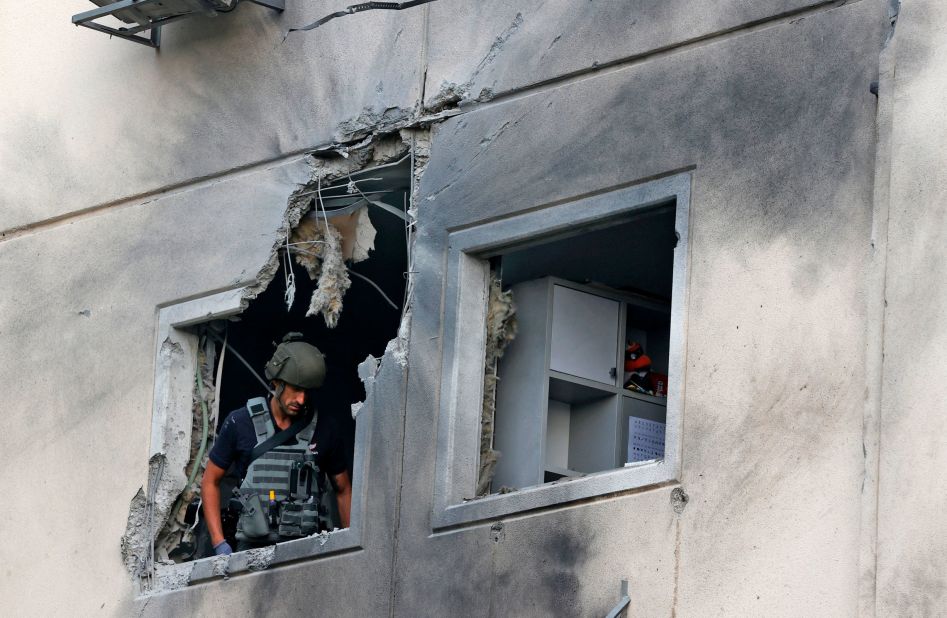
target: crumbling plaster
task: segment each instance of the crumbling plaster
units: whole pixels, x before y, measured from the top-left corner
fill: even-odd
[[[258,552],[200,560],[184,565],[162,564],[160,555],[150,548],[156,531],[163,528],[179,495],[186,487],[184,471],[191,457],[191,431],[194,390],[192,376],[196,370],[197,336],[187,329],[207,321],[235,318],[276,276],[287,234],[295,241],[300,223],[313,216],[319,226],[323,220],[318,213],[320,188],[363,168],[387,164],[410,155],[418,170],[424,167],[425,154],[409,153],[411,145],[426,139],[426,131],[414,128],[366,140],[351,146],[338,145],[329,152],[321,151],[306,159],[310,169],[306,182],[299,182],[289,198],[279,229],[273,238],[271,254],[246,286],[160,308],[158,314],[156,363],[149,481],[134,497],[122,549],[127,570],[140,584],[141,594],[149,596],[191,584],[238,574],[263,570],[275,565],[320,555],[359,549],[362,543],[367,493],[370,487],[367,475],[371,438],[372,415],[376,409],[374,386],[382,359],[369,358],[357,369],[367,391],[367,399],[353,406],[352,413],[362,419],[355,434],[355,459],[352,477],[354,492],[351,524],[347,529],[281,544],[261,557]],[[385,358],[402,372],[411,312],[406,311],[399,330],[386,347]],[[303,260],[310,267],[318,268],[319,261]],[[339,297],[339,311],[345,300]],[[395,392],[388,386],[385,394]]]
[[[388,12],[368,12],[352,20],[338,20],[319,29],[318,34],[295,33],[282,40],[287,28],[309,22],[351,2],[289,2],[282,14],[245,2],[231,14],[187,19],[164,28],[160,52],[70,25],[70,15],[90,8],[87,0],[51,3],[34,19],[22,5],[7,3],[0,5],[0,23],[8,24],[0,41],[0,74],[7,85],[0,117],[0,163],[6,183],[0,199],[0,232],[94,207],[291,154],[336,140],[382,117],[389,120],[409,114],[420,97],[423,12],[403,11],[393,20]],[[69,62],[54,49],[68,50]]]
[[[943,69],[947,61],[947,6],[935,0],[903,1],[894,42],[897,63],[891,86],[892,108],[889,226],[885,296],[884,360],[880,445],[877,598],[878,615],[941,615],[947,605],[947,542],[943,514],[947,509],[943,478],[947,463],[947,382],[944,375],[947,364],[947,206],[947,78]]]
[[[493,611],[538,615],[547,599],[578,613],[604,613],[617,596],[619,579],[628,578],[636,598],[632,616],[666,613],[669,593],[677,613],[697,616],[714,607],[731,614],[852,614],[857,606],[859,500],[863,468],[861,399],[864,388],[863,284],[870,229],[875,100],[867,88],[876,77],[885,10],[880,2],[860,2],[714,41],[622,69],[479,108],[435,128],[430,166],[422,182],[418,284],[412,336],[405,459],[417,475],[405,478],[405,494],[428,497],[435,472],[430,426],[437,409],[444,258],[446,231],[693,166],[693,184],[682,485],[691,499],[681,515],[673,512],[670,486],[554,512],[539,512],[505,520],[504,545],[524,572],[538,572],[572,561],[572,553],[532,542],[526,529],[556,530],[583,547],[591,529],[603,548],[585,569],[576,561],[573,585],[559,585],[553,577],[536,576],[520,588],[486,587],[503,577],[486,557],[469,562],[489,536],[490,522],[429,537],[430,499],[404,502],[399,537],[396,615],[423,613],[422,582],[450,570],[455,556],[465,556],[465,579],[437,598],[440,607],[459,609],[488,590]],[[667,574],[648,567],[663,564],[674,570],[674,591],[667,589]],[[639,537],[623,534],[618,521],[634,521]],[[669,544],[638,544],[643,537],[664,538]],[[574,118],[596,118],[594,123],[562,122]]]

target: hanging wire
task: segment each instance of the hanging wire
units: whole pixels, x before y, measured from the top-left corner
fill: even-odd
[[[155,561],[155,536],[157,532],[154,521],[154,513],[157,489],[164,472],[165,462],[165,457],[160,457],[156,466],[149,478],[148,495],[145,510],[145,527],[147,531],[149,540],[149,551],[146,568],[147,572],[146,579],[149,589],[154,589],[155,585],[156,568]]]
[[[409,303],[413,293],[414,279],[414,255],[413,251],[415,216],[411,215],[405,222],[407,270],[404,274],[406,281],[401,317],[402,323],[408,311]],[[410,181],[409,186],[410,194],[405,197],[405,213],[409,212],[415,195],[416,169],[416,137],[412,134],[410,154]]]
[[[249,362],[232,346],[227,346],[225,340],[215,333],[208,331],[207,335],[219,343],[224,344],[224,351],[228,351],[234,355],[247,369],[252,374],[254,378],[262,384],[268,394],[275,395],[275,391],[270,386],[257,372]]]
[[[396,311],[400,311],[400,309],[385,293],[379,286],[368,277],[349,268],[347,268],[349,273],[365,281],[375,288],[390,306]]]
[[[286,238],[286,250],[283,255],[283,266],[285,285],[284,300],[287,306],[287,312],[291,311],[294,300],[296,288],[295,283],[295,277],[292,266],[292,261],[290,255],[289,230],[287,231]]]
[[[371,10],[402,10],[429,3],[435,0],[410,0],[403,2],[385,2],[371,1],[349,6],[344,9],[332,13],[304,27],[289,29],[287,34],[298,31],[309,31],[319,27],[336,18],[360,12]]]
[[[328,219],[325,207],[323,200],[322,194],[321,181],[321,175],[318,179],[317,190],[318,203],[322,213],[324,220],[326,237],[329,238]]]
[[[347,271],[370,284],[373,288],[377,290],[387,303],[393,307],[396,311],[400,311],[400,308],[387,295],[376,283],[366,276],[353,270],[349,267],[346,267]],[[306,250],[293,247],[291,250],[295,252],[316,257],[320,257],[316,254]]]

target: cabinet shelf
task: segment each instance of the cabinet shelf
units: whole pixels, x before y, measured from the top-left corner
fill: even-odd
[[[618,388],[554,371],[549,371],[549,398],[569,404],[580,404],[615,395],[619,392]]]
[[[500,361],[495,422],[494,447],[501,452],[494,479],[494,486],[529,487],[560,477],[572,477],[622,468],[628,459],[629,417],[664,423],[666,398],[635,393],[623,388],[625,339],[630,336],[657,349],[659,361],[666,357],[667,339],[660,343],[661,333],[652,325],[665,323],[669,312],[660,302],[549,277],[513,285],[513,297],[517,307],[519,333]],[[657,366],[666,371],[666,360]]]
[[[667,397],[649,395],[644,393],[640,393],[626,389],[622,389],[622,396],[659,405],[666,406],[667,401]]]

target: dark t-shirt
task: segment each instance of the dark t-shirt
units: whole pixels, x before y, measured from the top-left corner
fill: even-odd
[[[249,458],[258,441],[251,417],[246,406],[230,413],[223,423],[208,459],[225,470],[229,470],[234,463],[231,473],[241,479],[245,476],[250,463]],[[316,462],[320,469],[331,477],[337,475],[346,470],[347,466],[343,446],[340,442],[341,437],[329,418],[320,414],[311,443],[311,449],[316,456]],[[290,437],[286,443],[295,445],[296,437]]]

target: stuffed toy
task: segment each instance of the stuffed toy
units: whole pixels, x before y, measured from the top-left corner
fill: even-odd
[[[653,395],[652,385],[649,377],[651,365],[651,361],[650,357],[646,355],[640,343],[636,342],[629,342],[626,347],[625,351],[624,374],[624,388],[634,391],[646,394]]]

